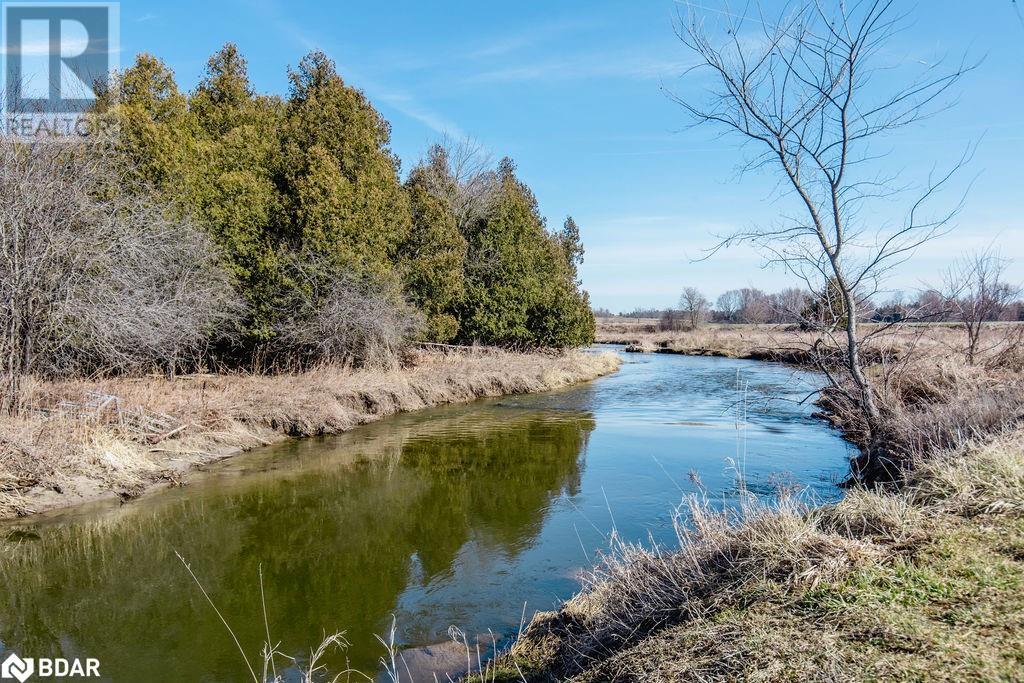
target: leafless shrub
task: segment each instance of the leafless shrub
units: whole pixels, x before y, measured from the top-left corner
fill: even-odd
[[[998,338],[994,348],[986,361],[986,366],[990,369],[1000,369],[1017,372],[1024,372],[1024,324],[1008,324],[994,329],[993,334]]]
[[[169,220],[163,208],[141,201],[124,211],[100,238],[108,244],[106,250],[93,245],[88,272],[71,287],[68,298],[55,308],[55,319],[77,343],[73,348],[54,347],[49,372],[63,374],[97,368],[135,369],[155,365],[165,366],[172,374],[182,361],[192,365],[212,334],[222,334],[240,308],[225,272],[219,267],[216,249],[203,233],[180,220]]]
[[[423,324],[422,316],[404,301],[396,288],[334,268],[327,259],[314,256],[304,256],[292,260],[288,268],[296,284],[281,305],[274,346],[291,362],[303,367],[327,361],[364,367],[390,367],[396,365],[405,342],[416,334]]]
[[[1020,294],[1019,288],[1006,282],[1004,278],[1009,261],[1001,258],[994,251],[988,250],[959,260],[946,272],[944,287],[945,306],[951,313],[953,318],[962,324],[966,336],[964,351],[968,364],[974,364],[982,354],[996,349],[1006,338],[988,334],[988,340],[983,340],[986,324],[1000,320],[1005,310]]]
[[[656,329],[659,332],[680,331],[688,329],[685,317],[682,312],[674,309],[666,309],[661,315],[657,322]]]
[[[227,276],[218,266],[215,248],[206,236],[146,197],[127,195],[118,190],[118,177],[102,143],[54,143],[43,140],[25,142],[3,137],[0,141],[0,193],[5,198],[0,208],[0,347],[4,360],[3,410],[16,412],[21,378],[31,372],[51,376],[100,371],[127,371],[159,366],[173,373],[180,361],[199,351],[212,329],[222,327],[238,309]]]

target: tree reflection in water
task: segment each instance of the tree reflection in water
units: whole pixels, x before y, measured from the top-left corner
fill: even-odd
[[[33,539],[8,548],[0,558],[0,642],[26,656],[99,657],[103,676],[116,680],[175,681],[244,680],[247,672],[225,631],[173,552],[185,557],[254,659],[265,639],[257,571],[262,567],[270,632],[282,651],[301,659],[327,633],[342,629],[353,646],[327,663],[334,668],[350,665],[372,674],[382,651],[373,636],[386,630],[394,613],[404,637],[417,644],[444,639],[447,624],[501,628],[509,624],[479,624],[479,590],[460,598],[457,584],[463,574],[485,572],[488,565],[512,562],[533,543],[554,500],[579,490],[584,448],[595,421],[588,413],[538,412],[490,404],[398,418],[332,439],[293,442],[240,458],[194,486],[148,498],[115,510],[107,506],[55,525],[41,521],[0,532]],[[499,592],[503,581],[492,578],[482,583]]]

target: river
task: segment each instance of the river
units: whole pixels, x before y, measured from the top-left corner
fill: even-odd
[[[508,397],[399,416],[334,437],[291,441],[228,459],[183,488],[168,489],[124,505],[97,503],[0,527],[0,648],[28,656],[95,657],[106,681],[252,681],[228,633],[174,552],[185,558],[254,661],[269,629],[272,641],[301,664],[326,633],[343,631],[351,646],[325,660],[334,672],[350,666],[373,675],[384,649],[374,638],[396,624],[396,641],[415,663],[423,660],[423,647],[445,641],[451,624],[473,637],[489,632],[502,640],[517,632],[523,613],[552,608],[579,589],[577,576],[607,544],[612,527],[626,540],[672,540],[671,512],[685,494],[697,491],[690,474],[696,474],[714,505],[732,505],[738,501],[740,472],[748,489],[768,498],[782,485],[800,485],[818,502],[833,500],[852,449],[801,401],[820,378],[776,364],[718,358],[627,354],[620,372],[582,386],[545,394]]]

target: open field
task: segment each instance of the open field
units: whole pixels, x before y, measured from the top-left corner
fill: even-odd
[[[618,369],[616,355],[569,352],[562,354],[524,354],[490,350],[486,352],[416,352],[406,367],[393,370],[353,370],[328,366],[302,373],[267,376],[236,374],[130,378],[27,383],[23,391],[24,417],[0,419],[0,517],[24,515],[104,496],[135,497],[156,484],[179,485],[192,469],[238,452],[294,436],[333,434],[401,412],[492,396],[550,390],[593,379]]]
[[[596,343],[629,345],[637,352],[678,353],[688,355],[706,355],[800,363],[809,361],[807,350],[817,337],[815,333],[801,330],[795,325],[771,324],[706,324],[695,330],[659,330],[658,319],[642,318],[617,318],[597,317]],[[883,330],[879,324],[861,323],[860,330],[862,335],[878,334],[868,343],[869,351],[900,355],[912,352],[933,357],[961,355],[965,336],[962,326],[946,323],[907,324]],[[1018,339],[1024,326],[1017,323],[986,323],[994,348],[987,353],[991,358],[1007,345],[999,343],[1003,338],[1013,341]]]

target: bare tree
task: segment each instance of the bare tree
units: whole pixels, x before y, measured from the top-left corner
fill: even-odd
[[[681,330],[684,324],[681,312],[669,307],[660,313],[657,327],[658,331],[677,331]]]
[[[761,289],[747,287],[738,290],[740,298],[740,308],[739,317],[744,323],[761,324],[769,322],[773,316],[772,306],[768,295]]]
[[[685,287],[680,297],[679,304],[681,310],[686,315],[690,329],[696,329],[705,321],[709,308],[709,301],[696,287]]]
[[[441,141],[431,147],[423,164],[427,171],[428,190],[433,196],[444,198],[452,208],[460,231],[465,234],[469,225],[484,216],[497,185],[493,157],[479,142],[469,137],[458,141],[446,136]]]
[[[734,322],[742,308],[742,300],[739,290],[729,290],[720,295],[716,301],[716,310],[729,322]]]
[[[983,343],[984,324],[1001,320],[1004,312],[1020,294],[1020,288],[1009,284],[1004,279],[1009,262],[990,249],[961,259],[950,268],[945,275],[944,296],[946,308],[956,320],[963,324],[966,336],[965,353],[967,363],[973,365],[981,354],[994,348],[1000,344],[999,340],[987,345]]]
[[[199,350],[213,330],[235,316],[238,304],[226,275],[217,263],[217,252],[206,236],[143,197],[123,195],[117,186],[118,178],[101,145],[41,140],[28,142],[0,137],[0,308],[0,353],[4,359],[1,409],[12,414],[19,410],[21,379],[28,374],[63,375],[76,372],[119,371],[159,366],[173,373],[180,358]]]
[[[941,292],[934,288],[929,288],[919,294],[914,305],[917,317],[923,320],[934,321],[941,321],[945,316],[946,309],[943,296]]]
[[[802,321],[808,302],[808,294],[800,288],[787,288],[777,293],[773,294],[769,297],[774,314],[775,322],[791,323]]]
[[[914,194],[872,166],[880,154],[876,145],[879,138],[917,122],[947,105],[941,100],[971,67],[963,63],[946,72],[940,64],[924,68],[918,77],[883,93],[882,87],[896,78],[878,78],[885,47],[907,18],[894,10],[894,0],[861,0],[857,1],[797,0],[777,20],[758,14],[734,15],[726,11],[708,18],[725,23],[724,32],[713,32],[697,14],[680,18],[678,34],[716,84],[707,100],[673,96],[697,124],[707,124],[739,137],[753,154],[742,169],[773,169],[798,210],[779,225],[742,231],[722,238],[719,248],[742,242],[757,246],[771,264],[781,265],[803,280],[810,291],[821,291],[830,280],[839,291],[846,314],[838,334],[825,333],[814,347],[833,389],[857,407],[864,420],[870,477],[889,468],[880,447],[881,413],[862,359],[858,303],[874,293],[887,272],[910,256],[916,247],[944,232],[956,209],[926,217],[927,205],[966,161],[966,155],[949,172],[931,176]],[[900,197],[909,198],[905,221],[890,229],[872,229],[872,201],[891,202]],[[830,364],[838,350],[842,364]]]

